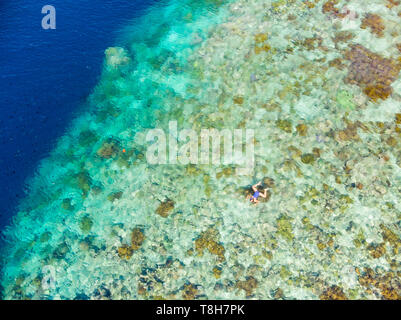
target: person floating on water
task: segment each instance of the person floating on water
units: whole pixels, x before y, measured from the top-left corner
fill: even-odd
[[[267,192],[268,188],[265,188],[263,192],[263,193],[258,190],[258,186],[262,185],[261,184],[261,182],[258,182],[258,183],[252,186],[253,194],[254,195],[248,195],[247,198],[248,199],[253,203],[256,204],[259,202],[258,197],[260,196],[264,198],[267,198]]]

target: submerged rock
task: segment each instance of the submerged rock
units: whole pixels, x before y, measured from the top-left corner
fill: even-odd
[[[131,234],[131,239],[132,249],[134,250],[138,250],[141,246],[144,240],[145,240],[145,236],[141,229],[137,228],[134,228]]]
[[[327,289],[319,296],[320,300],[348,300],[342,289],[339,287],[334,285]]]
[[[110,138],[105,141],[104,141],[102,145],[97,151],[97,155],[102,158],[105,159],[109,159],[115,157],[119,152],[121,148],[120,149],[120,144],[118,140],[111,138]]]
[[[313,154],[307,153],[309,154],[303,154],[301,157],[301,161],[305,164],[313,164],[315,160],[315,155]]]
[[[258,286],[258,282],[253,276],[250,276],[246,277],[246,280],[240,281],[237,282],[236,287],[236,288],[241,289],[245,291],[247,297],[248,297],[252,296],[253,292]]]
[[[233,100],[235,104],[242,105],[244,102],[244,98],[241,96],[235,96]]]
[[[262,182],[263,186],[269,188],[273,188],[275,184],[274,179],[269,177],[264,177],[262,180]]]
[[[122,246],[118,248],[118,256],[122,259],[129,260],[132,256],[134,251],[132,247],[127,245],[122,245]]]
[[[145,236],[143,232],[140,228],[134,228],[131,233],[131,245],[124,244],[120,247],[119,247],[117,251],[118,255],[121,259],[130,260],[134,252],[140,248],[145,240]]]
[[[292,122],[290,120],[286,119],[284,120],[277,120],[276,122],[276,126],[282,130],[288,133],[291,133],[292,131]]]
[[[308,128],[306,124],[298,124],[296,127],[296,129],[299,135],[302,136],[306,136],[307,134]]]
[[[92,227],[93,223],[92,219],[87,215],[82,218],[79,225],[82,232],[87,233],[89,233]]]
[[[371,291],[371,288],[376,288],[383,298],[387,300],[401,300],[401,280],[400,275],[393,272],[389,272],[382,274],[376,272],[370,268],[365,268],[363,272],[357,271],[359,283],[364,287],[365,287],[366,291]]]
[[[399,63],[392,59],[383,57],[371,51],[359,44],[350,45],[350,50],[345,53],[345,58],[351,62],[348,75],[346,79],[347,83],[355,84],[361,87],[366,95],[373,101],[375,102],[381,99],[385,100],[392,94],[393,90],[390,84],[397,79],[401,67]]]
[[[210,253],[215,255],[218,257],[219,261],[224,261],[225,259],[224,252],[225,254],[225,249],[222,244],[218,243],[216,238],[220,237],[218,231],[211,229],[208,230],[202,233],[195,241],[195,248],[199,255],[203,255],[204,248],[205,249],[207,249]]]
[[[219,267],[215,266],[213,269],[213,273],[216,279],[219,279],[220,278],[222,273],[222,269]]]
[[[83,293],[78,293],[80,294],[77,294],[73,300],[90,300],[90,297]]]
[[[67,253],[68,253],[70,249],[67,244],[63,242],[55,249],[53,253],[53,257],[56,259],[64,259]]]
[[[367,248],[369,251],[371,256],[376,259],[382,257],[386,252],[386,248],[384,243],[380,244],[376,244],[372,243]]]
[[[198,293],[198,291],[195,285],[188,283],[190,284],[185,284],[184,287],[182,294],[182,298],[185,300],[194,300],[196,296]]]
[[[88,147],[94,144],[98,141],[99,138],[94,131],[90,130],[84,130],[86,131],[82,131],[79,136],[78,139],[79,144],[84,147]]]
[[[122,199],[121,198],[123,194],[123,192],[121,191],[117,192],[114,192],[109,194],[107,198],[109,200],[107,201],[114,202],[116,200]]]
[[[292,241],[294,238],[292,226],[291,221],[294,220],[286,215],[282,214],[277,220],[277,234],[281,235],[281,236],[290,241]]]
[[[385,30],[385,26],[384,25],[383,20],[379,15],[370,13],[367,13],[362,21],[361,28],[363,29],[370,28],[371,32],[377,36],[378,37],[383,37],[384,35],[383,31]]]
[[[174,201],[173,201],[170,199],[166,199],[166,200],[162,202],[156,210],[156,213],[161,216],[165,218],[167,217],[174,208]]]
[[[91,189],[92,184],[92,180],[89,173],[86,171],[82,171],[77,174],[73,175],[73,177],[69,177],[66,179],[69,179],[72,186],[81,190],[83,198],[87,198],[86,197]],[[68,202],[66,202],[62,205],[64,205],[68,206]]]
[[[43,243],[49,241],[51,237],[51,233],[47,231],[45,232],[41,235],[39,240]]]
[[[70,198],[67,198],[63,199],[63,200],[61,205],[64,210],[68,211],[72,211],[74,210],[74,206],[72,204],[72,199]]]

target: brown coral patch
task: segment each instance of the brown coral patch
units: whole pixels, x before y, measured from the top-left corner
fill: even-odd
[[[78,139],[79,144],[83,147],[87,147],[97,142],[98,138],[98,137],[94,131],[88,130],[84,130],[86,131],[82,131],[79,136]]]
[[[342,43],[347,42],[354,38],[355,36],[352,32],[346,31],[341,31],[336,33],[333,39],[333,42],[337,45],[338,43]]]
[[[184,287],[182,296],[184,300],[194,300],[198,292],[197,288],[192,284],[185,284]]]
[[[218,257],[219,261],[224,261],[225,259],[224,252],[225,254],[225,249],[223,245],[218,242],[218,240],[219,234],[217,230],[212,229],[208,229],[208,230],[201,233],[199,237],[195,240],[195,248],[199,255],[203,255],[204,250],[207,249],[210,253],[215,255]]]
[[[342,141],[360,140],[357,130],[359,126],[358,120],[357,122],[353,123],[348,123],[346,128],[342,130],[340,130],[337,134],[337,140]]]
[[[382,84],[376,84],[376,85],[365,87],[364,92],[371,100],[375,102],[381,99],[385,100],[386,99],[392,94],[393,90],[391,86],[387,86]]]
[[[129,246],[125,244],[118,248],[118,256],[122,259],[128,260],[132,257],[133,251],[132,247]]]
[[[399,5],[400,3],[400,1],[392,0],[387,0],[387,2],[386,7],[390,9]]]
[[[305,2],[304,0],[304,4],[310,9],[314,8],[316,5],[316,4],[310,1],[306,0]]]
[[[282,130],[288,133],[291,133],[292,131],[292,122],[290,120],[286,119],[278,119],[276,122],[276,126]]]
[[[298,124],[296,127],[297,133],[301,136],[306,136],[308,131],[308,128],[306,124]]]
[[[370,51],[361,45],[358,44],[350,46],[350,50],[345,53],[345,59],[351,62],[346,80],[348,83],[357,85],[362,88],[364,92],[371,100],[376,101],[379,99],[385,100],[391,95],[392,91],[391,83],[396,80],[400,71],[400,65],[394,60],[389,58],[385,58],[377,54]]]
[[[315,160],[315,156],[314,154],[306,153],[308,154],[303,154],[301,157],[301,161],[305,164],[313,164]]]
[[[235,104],[242,105],[244,101],[244,98],[241,96],[237,96],[233,98],[233,100]]]
[[[174,208],[174,201],[170,200],[171,199],[166,199],[166,200],[162,202],[156,210],[156,213],[165,218],[169,215],[169,214]]]
[[[97,151],[97,155],[102,158],[104,159],[108,159],[116,156],[118,153],[120,149],[120,146],[118,141],[112,138],[110,138],[105,141],[104,141],[102,145]]]
[[[370,28],[371,32],[372,33],[379,37],[383,37],[384,35],[383,31],[385,30],[385,26],[384,26],[382,18],[379,15],[375,14],[367,13],[362,21],[361,28],[364,29]]]
[[[216,279],[219,279],[220,278],[222,273],[222,269],[220,267],[216,266],[213,269],[213,273]]]
[[[295,21],[297,18],[297,16],[293,14],[289,14],[287,17],[287,20],[290,21]]]
[[[339,69],[339,70],[343,70],[346,66],[342,61],[340,58],[335,58],[337,59],[334,59],[330,61],[329,62],[329,67],[333,67]]]
[[[366,288],[366,291],[370,292],[376,288],[385,300],[401,300],[401,282],[399,277],[393,272],[388,272],[383,275],[376,273],[370,268],[365,268],[363,272],[359,272],[358,280],[361,285]]]
[[[255,38],[255,42],[260,44],[261,43],[265,42],[268,38],[268,35],[265,33],[258,33],[260,34],[256,34],[254,38]]]
[[[371,256],[376,259],[382,257],[386,252],[386,248],[384,243],[380,244],[371,244],[366,248],[368,249]]]
[[[303,46],[309,51],[313,50],[321,46],[323,42],[323,39],[320,37],[313,37],[309,38],[304,39],[301,44]]]
[[[335,285],[327,289],[319,296],[320,300],[347,300],[347,298],[342,289],[339,287]]]
[[[71,211],[75,210],[74,209],[74,206],[72,204],[72,199],[70,198],[66,198],[64,199],[63,200],[61,206],[64,210]]]
[[[251,276],[246,277],[246,280],[242,281],[238,281],[236,285],[236,288],[244,290],[246,292],[246,296],[248,297],[252,295],[254,290],[256,289],[258,285],[258,281],[253,277]]]
[[[394,253],[396,256],[399,252],[399,248],[401,248],[401,241],[400,237],[398,237],[396,233],[395,233],[389,228],[382,224],[381,223],[380,227],[382,231],[382,236],[384,241],[390,244],[393,248]]]
[[[273,296],[275,300],[285,299],[284,298],[284,293],[282,289],[281,288],[277,288],[273,293],[274,293],[274,296]]]
[[[267,52],[271,50],[271,46],[267,44],[263,44],[262,46],[257,46],[254,48],[255,54],[260,54],[262,52]]]
[[[133,250],[138,250],[141,246],[144,240],[145,240],[145,236],[141,229],[137,228],[134,228],[131,234],[131,246]]]
[[[336,0],[330,0],[325,3],[324,4],[322,8],[322,12],[326,14],[330,14],[338,18],[344,18],[346,15],[346,13],[342,13],[339,9],[335,7],[338,3],[340,1]]]
[[[274,187],[275,183],[273,178],[268,177],[264,177],[262,181],[264,186],[270,188]]]
[[[388,137],[385,141],[385,143],[391,147],[393,147],[393,148],[397,146],[397,142],[398,143],[396,138],[392,136]]]
[[[86,197],[92,186],[92,180],[88,172],[86,171],[82,171],[74,176],[77,186],[82,192],[83,196]]]
[[[116,200],[117,200],[121,199],[123,192],[121,191],[117,192],[111,193],[107,196],[108,201],[113,202]]]

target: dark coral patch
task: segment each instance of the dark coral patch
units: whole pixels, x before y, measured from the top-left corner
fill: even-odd
[[[156,210],[156,213],[165,218],[169,215],[169,214],[174,208],[174,201],[170,200],[171,199],[166,199],[166,200],[162,202]]]
[[[400,71],[400,65],[394,60],[389,58],[385,58],[377,54],[370,51],[361,45],[357,44],[351,46],[349,51],[346,52],[345,59],[351,62],[346,80],[349,84],[355,84],[362,88],[364,92],[371,100],[376,101],[380,99],[386,100],[393,91],[391,85],[397,78]]]
[[[378,37],[383,37],[384,35],[383,30],[384,32],[385,28],[382,18],[379,15],[375,14],[368,13],[362,21],[361,28],[363,29],[370,28],[371,32],[377,36]]]

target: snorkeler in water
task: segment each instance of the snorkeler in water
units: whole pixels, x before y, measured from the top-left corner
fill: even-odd
[[[260,196],[264,198],[268,197],[267,196],[267,192],[268,188],[265,188],[263,192],[263,193],[258,190],[258,186],[262,185],[261,184],[261,182],[258,182],[258,183],[252,186],[253,194],[254,195],[248,195],[247,198],[248,199],[253,203],[256,204],[259,202],[258,197]]]

